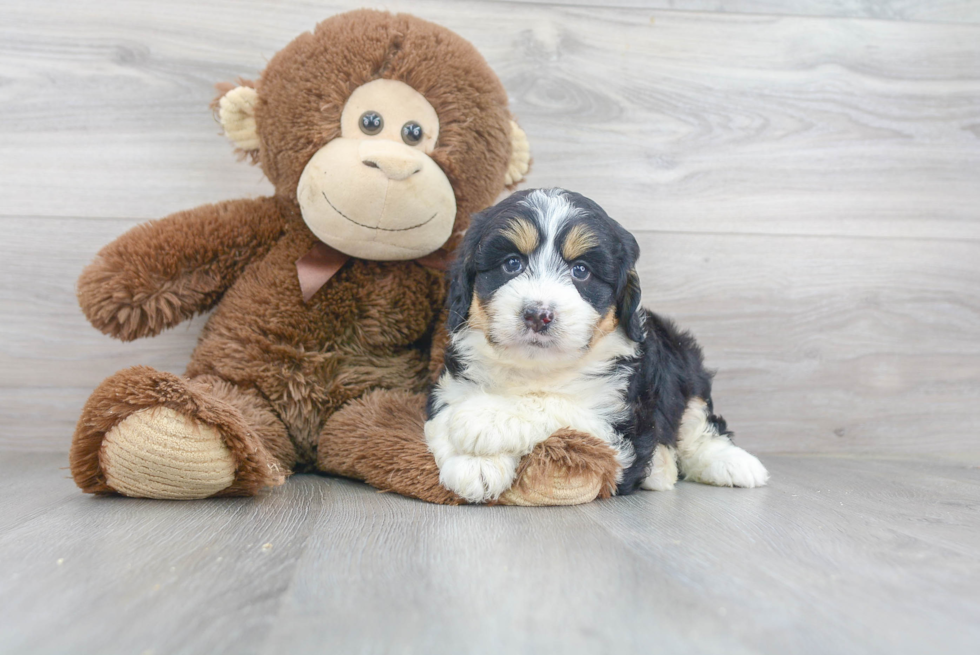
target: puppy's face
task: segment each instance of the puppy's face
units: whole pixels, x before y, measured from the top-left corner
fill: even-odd
[[[623,323],[628,335],[635,340],[642,340],[642,313],[638,312],[639,285],[633,268],[639,251],[634,238],[606,214],[598,205],[581,195],[558,189],[520,192],[474,218],[457,258],[450,291],[450,330],[455,333],[465,326],[482,332],[492,346],[526,358],[570,360],[581,356],[603,337]]]

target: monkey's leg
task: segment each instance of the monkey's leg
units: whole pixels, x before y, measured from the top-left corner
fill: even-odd
[[[319,471],[362,480],[377,488],[439,504],[464,504],[463,499],[440,485],[438,468],[426,444],[423,431],[426,395],[402,391],[374,390],[345,405],[328,419],[320,436],[317,458]]]
[[[143,367],[132,367],[110,376],[95,390],[84,407],[73,438],[70,457],[72,474],[80,489],[90,493],[118,493],[136,497],[177,499],[253,495],[263,488],[282,484],[295,462],[294,450],[284,427],[261,395],[210,375],[189,379]]]
[[[321,434],[318,449],[318,466],[321,471],[362,480],[379,489],[442,504],[463,504],[465,500],[440,485],[438,468],[432,455],[428,450],[423,431],[425,395],[400,391],[376,390],[346,405],[329,418]],[[513,486],[500,499],[500,504],[523,505],[565,505],[583,503],[613,494],[620,469],[614,450],[593,436],[569,430],[560,430],[543,442],[521,460]]]

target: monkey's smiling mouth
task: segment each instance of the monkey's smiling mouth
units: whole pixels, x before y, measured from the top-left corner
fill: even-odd
[[[330,201],[325,192],[321,191],[321,193],[328,204],[341,216],[350,222],[354,224],[367,229],[391,232],[398,232],[416,229],[429,223],[437,216],[438,212],[434,213],[430,218],[418,224],[409,227],[393,229],[391,228],[385,228],[378,226],[375,227],[363,224],[351,218],[342,212]]]

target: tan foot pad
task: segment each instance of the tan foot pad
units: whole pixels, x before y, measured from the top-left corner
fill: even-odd
[[[235,480],[235,464],[231,453],[216,429],[165,407],[154,407],[136,412],[119,423],[105,435],[100,451],[100,463],[109,486],[125,496],[161,499],[192,499],[209,497],[230,486]]]
[[[499,502],[505,505],[530,506],[551,506],[584,504],[593,501],[599,494],[603,483],[601,479],[591,476],[568,477],[558,474],[554,474],[551,485],[543,485],[539,482],[534,486],[523,484],[520,480],[510,489],[501,495]]]

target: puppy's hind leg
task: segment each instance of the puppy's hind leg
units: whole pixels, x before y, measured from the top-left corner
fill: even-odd
[[[710,413],[707,404],[703,399],[696,397],[689,401],[678,430],[677,451],[681,472],[685,479],[718,486],[741,487],[751,488],[765,485],[769,477],[767,470],[757,458],[741,448],[735,446],[727,435],[722,433],[716,420]]]
[[[657,491],[664,491],[673,489],[678,478],[678,469],[676,461],[676,453],[675,449],[664,444],[658,444],[652,456],[650,470],[647,476],[641,484],[642,489]]]

